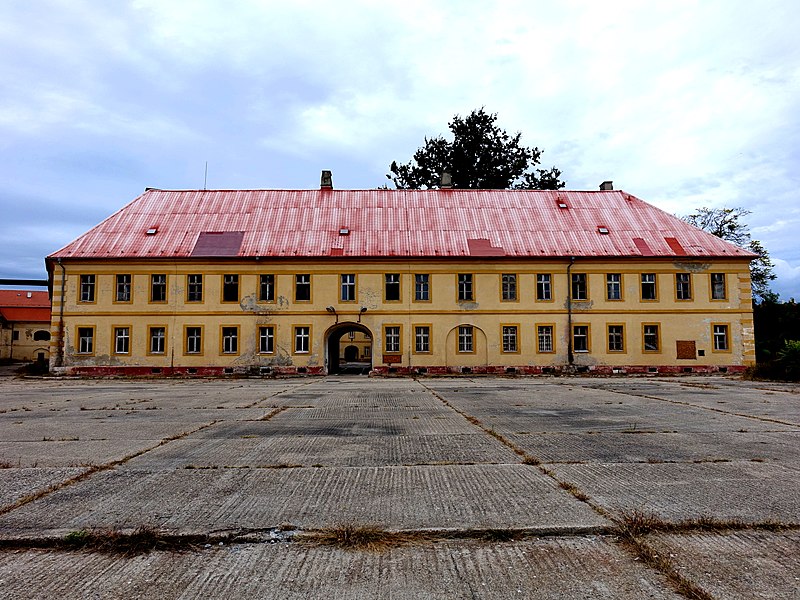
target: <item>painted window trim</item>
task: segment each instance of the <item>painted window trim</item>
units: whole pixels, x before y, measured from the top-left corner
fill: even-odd
[[[592,337],[591,324],[587,322],[572,322],[572,331],[570,332],[572,344],[572,349],[573,353],[584,354],[592,354]],[[586,327],[586,342],[587,350],[577,350],[575,346],[575,327]]]
[[[185,276],[185,291],[184,300],[186,304],[195,305],[204,304],[206,295],[205,292],[205,276],[201,273],[187,273]],[[193,276],[200,276],[200,300],[192,300],[189,298],[190,288],[190,283],[189,278]]]
[[[419,303],[430,304],[432,301],[433,294],[432,277],[431,273],[413,273],[414,285],[414,291],[413,295],[412,302]],[[417,276],[423,276],[427,276],[427,285],[428,299],[425,300],[417,299],[417,292],[416,288],[417,284],[416,279]]]
[[[729,298],[728,289],[728,277],[726,272],[710,272],[708,282],[709,280],[709,298],[711,302],[727,302]],[[714,298],[714,287],[713,276],[715,275],[722,275],[723,281],[723,297],[719,298]]]
[[[655,354],[662,354],[664,345],[663,336],[663,330],[661,322],[643,322],[641,325],[641,353],[650,355]],[[645,346],[645,328],[648,326],[656,326],[658,334],[658,346],[657,350],[647,350]]]
[[[387,323],[382,326],[383,354],[400,355],[403,351],[403,344],[404,340],[403,335],[403,328],[401,323]],[[388,350],[386,346],[387,338],[387,328],[398,328],[398,350]]]
[[[572,272],[569,281],[570,290],[569,288],[570,297],[573,302],[591,302],[591,293],[589,273],[585,272]],[[583,275],[585,279],[584,281],[585,287],[585,298],[576,298],[574,294],[573,278],[580,275]]]
[[[130,324],[112,324],[111,329],[111,350],[110,354],[118,356],[132,356],[133,336],[133,326]],[[117,329],[128,329],[128,352],[118,352],[116,343],[117,339]]]
[[[414,323],[411,325],[414,341],[412,348],[412,354],[425,355],[429,355],[433,354],[433,327],[431,323]],[[417,331],[415,330],[419,327],[428,327],[428,351],[421,351],[417,350],[416,338],[417,340]]]
[[[556,354],[557,350],[556,323],[543,322],[545,323],[535,323],[534,328],[535,332],[536,346],[535,344],[537,354]],[[551,340],[552,350],[546,351],[540,349],[539,336],[539,327],[551,327]]]
[[[96,325],[84,325],[78,324],[75,328],[75,354],[82,357],[94,356],[97,352],[97,344]],[[80,331],[82,329],[86,329],[91,330],[92,349],[91,352],[81,352],[80,350],[80,338],[81,340]]]
[[[354,304],[358,303],[358,273],[352,272],[354,273],[339,273],[339,295],[338,302],[342,304]],[[344,300],[342,296],[344,282],[342,278],[346,276],[353,276],[353,281],[352,285],[353,293],[353,299]]]
[[[257,293],[257,303],[264,304],[276,304],[278,295],[277,290],[278,276],[274,273],[258,273],[256,284],[258,286]],[[268,277],[272,276],[272,299],[263,299],[261,294],[262,286],[262,277]]]
[[[294,324],[292,327],[292,344],[291,346],[293,355],[307,356],[313,353],[313,328],[311,324]],[[298,328],[308,328],[308,350],[297,351]]]
[[[403,302],[403,277],[401,273],[397,272],[384,272],[382,276],[383,298],[383,303],[396,304]],[[388,285],[387,276],[397,276],[397,280],[398,296],[396,300],[395,299],[389,300],[387,297],[387,287]]]
[[[627,338],[627,328],[625,323],[618,323],[606,323],[606,352],[610,354],[627,354],[628,350]],[[612,350],[610,346],[610,334],[609,327],[622,327],[621,337],[622,345],[622,350]]]
[[[655,303],[659,302],[660,295],[659,292],[659,278],[657,272],[641,272],[639,279],[639,300],[643,303]],[[642,278],[646,275],[653,275],[654,280],[652,283],[654,291],[654,298],[644,298],[644,287],[645,283]]]
[[[610,272],[605,274],[606,300],[608,302],[625,302],[624,273],[618,272],[612,273]],[[609,298],[608,289],[608,284],[609,282],[608,277],[611,275],[619,275],[619,298]]]
[[[97,303],[98,291],[98,282],[99,278],[97,274],[93,273],[80,273],[78,276],[77,304],[82,305],[93,305]],[[83,292],[83,277],[94,277],[91,285],[92,291],[92,300],[82,300]]]
[[[715,354],[732,354],[732,327],[730,322],[713,322],[710,324],[711,340],[711,351]],[[715,340],[716,340],[714,328],[718,326],[724,326],[726,329],[726,335],[727,349],[717,349],[715,346]]]
[[[113,277],[113,282],[114,286],[112,300],[112,304],[125,305],[129,305],[133,304],[134,298],[134,275],[131,273],[115,273]],[[118,300],[118,277],[127,275],[130,279],[128,284],[129,288],[129,300]]]
[[[694,299],[694,286],[692,274],[691,272],[679,271],[674,274],[674,300],[678,303],[683,303],[692,302]],[[689,298],[679,298],[678,289],[679,291],[679,275],[688,275]]]
[[[205,356],[205,326],[201,324],[188,324],[183,326],[183,356]],[[188,352],[188,328],[200,328],[200,352]]]
[[[313,303],[313,273],[294,273],[294,302],[302,304],[309,304]],[[308,284],[309,298],[306,300],[299,300],[297,297],[298,286],[298,282],[297,278],[303,276],[308,276]]]
[[[148,292],[148,304],[152,304],[163,305],[168,303],[169,295],[169,273],[150,273],[148,279],[149,288]],[[154,282],[153,277],[164,275],[164,300],[154,300]]]
[[[219,327],[219,356],[237,356],[241,354],[241,347],[242,343],[241,334],[241,326],[237,324],[221,324]],[[224,345],[225,339],[224,330],[227,329],[236,329],[236,352],[224,352]]]
[[[554,287],[553,282],[554,276],[552,272],[544,273],[538,273],[538,271],[535,275],[535,280],[534,301],[544,303],[551,303],[555,302],[555,298]],[[548,276],[549,291],[550,299],[539,299],[538,295],[539,291],[539,275],[544,276]]]
[[[467,272],[461,272],[455,274],[456,283],[455,296],[457,304],[469,303],[473,303],[477,301],[477,290],[475,273]],[[469,276],[471,296],[469,299],[462,299],[459,284],[459,276]]]
[[[514,273],[507,272],[505,273],[500,273],[499,277],[500,279],[500,294],[499,299],[501,303],[519,303],[520,299],[520,278],[519,273],[513,272]],[[505,299],[503,296],[503,276],[514,276],[514,284],[515,294],[513,299]]]
[[[169,330],[167,324],[148,324],[146,329],[147,333],[146,342],[146,355],[149,356],[163,357],[168,356],[169,350]],[[164,347],[163,352],[152,352],[152,329],[163,328],[164,330]]]
[[[501,323],[499,328],[500,334],[500,343],[499,345],[501,354],[521,354],[521,327],[520,323]],[[504,350],[504,327],[514,327],[516,331],[515,334],[515,342],[516,350]]]
[[[273,355],[275,354],[277,326],[272,324],[259,324],[256,328],[256,345],[258,349],[256,353],[260,355]],[[272,350],[264,351],[261,350],[261,329],[271,329],[272,333]]]

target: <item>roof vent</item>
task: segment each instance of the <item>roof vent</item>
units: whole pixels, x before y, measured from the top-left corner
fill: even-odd
[[[559,199],[557,199],[557,204],[560,209],[566,209],[569,207],[568,206],[565,200]]]
[[[148,229],[147,228],[146,233],[148,235],[155,235],[158,231],[158,227],[152,227]]]
[[[332,176],[332,172],[329,170],[322,170],[321,175],[320,185],[320,189],[333,189]]]
[[[339,230],[339,235],[341,236],[345,236],[350,234],[350,229],[347,227],[341,227]]]
[[[598,226],[597,229],[598,233],[603,235],[607,235],[609,234],[609,230],[607,227],[603,226]]]
[[[613,191],[613,181],[605,181],[600,184],[600,190],[603,191]]]

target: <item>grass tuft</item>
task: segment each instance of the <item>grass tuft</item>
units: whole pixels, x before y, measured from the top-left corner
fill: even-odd
[[[373,525],[359,525],[351,523],[346,523],[306,533],[299,538],[300,542],[315,546],[325,546],[350,551],[383,552],[395,547],[409,545],[423,541],[425,536],[419,533],[408,533],[387,531]]]
[[[130,532],[126,532],[116,529],[105,528],[88,530],[84,529],[71,532],[62,539],[65,546],[76,549],[82,549],[111,554],[120,554],[126,556],[145,554],[155,550],[174,549],[174,544],[157,529],[152,527],[143,525]]]

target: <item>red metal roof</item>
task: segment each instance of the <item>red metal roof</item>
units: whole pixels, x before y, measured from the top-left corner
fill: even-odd
[[[0,308],[0,317],[7,322],[20,323],[49,323],[51,319],[50,306],[46,307],[38,307],[22,308],[4,307]]]
[[[251,257],[392,257],[565,257],[669,256],[751,258],[755,255],[692,226],[623,191],[425,190],[195,190],[173,191],[151,189],[74,241],[47,258],[181,258],[203,256],[209,233],[242,233],[240,246],[228,256]],[[608,228],[608,234],[598,232],[599,225]],[[339,234],[342,227],[350,230],[346,235]]]
[[[10,290],[0,290],[0,307],[45,307],[49,309],[51,305],[48,292],[44,291]]]

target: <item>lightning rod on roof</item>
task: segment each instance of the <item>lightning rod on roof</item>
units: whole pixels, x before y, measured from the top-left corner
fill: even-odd
[[[206,161],[205,164],[204,183],[203,191],[204,189],[204,192],[207,188],[207,183],[208,165],[208,161]]]

